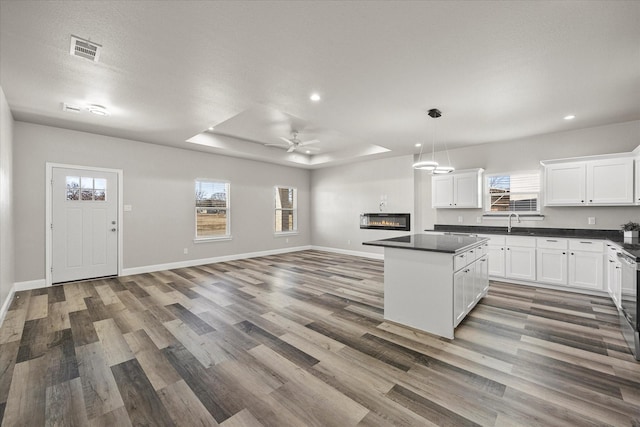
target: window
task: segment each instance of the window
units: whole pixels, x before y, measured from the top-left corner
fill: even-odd
[[[540,208],[539,204],[540,194],[540,175],[538,171],[532,172],[520,172],[504,174],[486,175],[485,195],[486,199],[485,208],[485,212],[495,214],[513,212],[535,214],[540,214]]]
[[[297,232],[297,188],[275,186],[275,233],[292,233]]]
[[[66,176],[66,200],[71,201],[106,201],[106,179],[100,178],[73,176]]]
[[[226,182],[197,180],[195,186],[195,197],[196,239],[207,239],[226,238],[230,237],[229,204],[229,198],[230,184]]]

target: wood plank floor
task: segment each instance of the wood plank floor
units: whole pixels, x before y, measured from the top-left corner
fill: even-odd
[[[613,304],[605,298],[492,282],[489,293],[456,330],[456,340],[442,339],[383,321],[383,265],[381,261],[314,251],[293,253],[105,280],[98,280],[17,293],[0,331],[0,418],[3,426],[315,426],[395,425],[486,426],[640,426],[640,364],[633,360],[624,343]]]

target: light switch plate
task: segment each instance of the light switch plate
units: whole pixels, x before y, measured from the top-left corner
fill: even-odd
[[[463,218],[462,216],[458,216],[458,222],[461,223],[463,222]]]
[[[481,224],[482,222],[482,217],[476,217],[476,223]]]
[[[132,210],[132,205],[124,205],[124,207],[123,207],[125,212],[133,211]]]
[[[588,217],[588,223],[589,225],[593,225],[596,224],[596,218],[594,217]]]

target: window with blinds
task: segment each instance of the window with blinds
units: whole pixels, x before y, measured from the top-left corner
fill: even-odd
[[[485,195],[486,199],[485,208],[486,213],[506,213],[511,212],[535,214],[540,214],[540,174],[538,170],[531,172],[518,172],[503,174],[486,175]]]
[[[274,188],[275,198],[275,233],[293,233],[297,232],[297,189],[292,187],[283,187],[277,186]]]

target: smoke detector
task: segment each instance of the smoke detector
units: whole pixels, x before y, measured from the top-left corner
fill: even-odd
[[[71,35],[70,54],[73,56],[81,57],[90,60],[94,62],[98,62],[102,46],[84,39]]]

